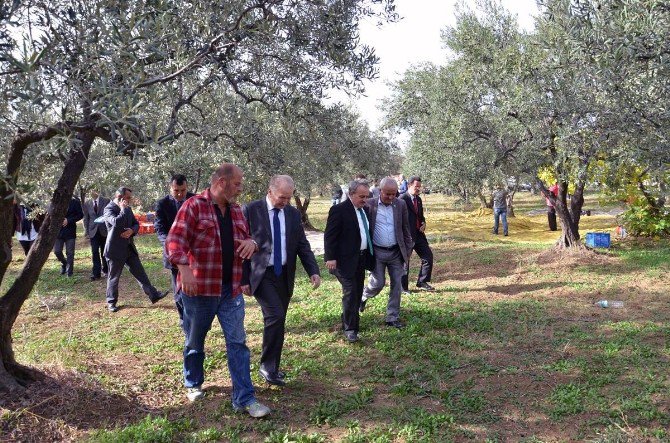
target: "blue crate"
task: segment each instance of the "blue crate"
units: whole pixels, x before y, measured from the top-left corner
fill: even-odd
[[[610,233],[592,232],[586,233],[586,246],[592,248],[610,248]]]

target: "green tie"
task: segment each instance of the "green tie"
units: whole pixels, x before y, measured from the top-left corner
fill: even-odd
[[[371,255],[375,255],[373,253],[373,249],[372,242],[370,236],[368,224],[365,214],[362,208],[358,208],[357,210],[359,211],[363,224],[366,236],[368,247],[368,249]]]

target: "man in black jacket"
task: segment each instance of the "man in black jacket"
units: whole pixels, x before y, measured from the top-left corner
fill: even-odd
[[[336,276],[342,287],[343,294],[342,301],[343,312],[342,317],[342,325],[345,337],[351,343],[358,341],[359,321],[359,309],[363,293],[364,285],[365,269],[372,270],[374,263],[372,259],[373,249],[369,228],[368,216],[364,207],[369,195],[369,186],[367,181],[363,179],[358,179],[351,182],[348,189],[348,199],[330,208],[324,235],[324,258],[330,273]]]
[[[61,263],[61,275],[67,274],[68,277],[73,277],[73,271],[76,235],[76,223],[83,218],[83,211],[79,200],[73,197],[70,202],[64,219],[53,249],[54,254]],[[65,245],[66,256],[63,256],[63,248]]]
[[[422,187],[421,178],[417,176],[413,176],[409,178],[407,192],[401,195],[408,208],[410,230],[414,244],[414,249],[421,260],[421,266],[417,281],[417,288],[429,291],[435,290],[430,284],[433,265],[433,253],[428,243],[425,233],[426,225],[422,201],[419,195]],[[405,274],[402,280],[403,291],[408,291],[408,283],[409,259],[405,263]]]
[[[252,239],[258,244],[259,250],[251,259],[244,262],[242,285],[244,293],[254,295],[262,309],[264,322],[263,342],[259,373],[268,383],[281,386],[285,385],[284,373],[280,369],[280,360],[284,342],[286,314],[294,286],[297,256],[298,256],[315,290],[321,283],[319,268],[304,231],[299,211],[294,207],[289,205],[295,187],[293,179],[286,175],[277,175],[271,178],[266,198],[249,203],[242,209],[248,222]]]
[[[163,247],[163,260],[164,268],[170,270],[171,274],[172,289],[181,324],[183,318],[183,307],[176,289],[176,281],[178,273],[178,268],[174,266],[169,262],[165,248],[165,241],[178,211],[186,200],[195,195],[188,191],[188,185],[186,177],[181,174],[176,174],[171,177],[169,188],[169,194],[157,202],[155,210],[154,226],[158,239]]]
[[[132,238],[139,232],[139,224],[130,206],[132,198],[132,190],[122,186],[116,192],[115,197],[105,208],[103,214],[108,233],[104,250],[104,256],[108,262],[108,277],[106,295],[107,307],[110,312],[117,312],[118,290],[119,279],[124,266],[128,266],[129,270],[140,285],[152,304],[166,296],[169,291],[159,292],[151,283],[141,263],[137,249]]]

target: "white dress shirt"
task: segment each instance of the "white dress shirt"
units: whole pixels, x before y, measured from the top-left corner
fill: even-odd
[[[367,224],[369,231],[369,221],[364,211],[360,211],[354,207],[357,217],[360,233],[361,241],[360,246],[360,250],[368,249],[368,244],[366,232],[362,217],[364,217]]]

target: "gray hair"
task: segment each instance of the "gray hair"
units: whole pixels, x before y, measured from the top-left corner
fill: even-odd
[[[287,175],[275,175],[270,179],[269,186],[271,189],[275,190],[283,185],[287,185],[294,189],[295,189],[295,185],[294,181],[291,176]]]
[[[367,180],[363,179],[355,179],[349,183],[348,190],[349,195],[351,195],[355,194],[359,187],[363,186],[369,188],[369,183]]]
[[[382,189],[390,185],[391,185],[396,189],[398,188],[398,184],[397,184],[396,180],[391,177],[385,177],[380,181],[379,186],[379,188]]]

